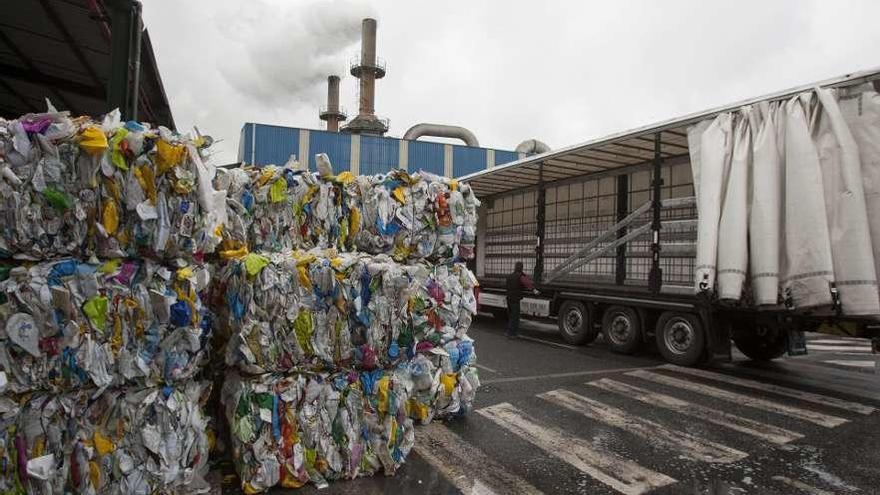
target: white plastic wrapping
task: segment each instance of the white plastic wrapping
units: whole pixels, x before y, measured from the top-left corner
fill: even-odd
[[[880,204],[880,95],[870,87],[860,87],[858,92],[850,96],[845,96],[840,99],[839,106],[844,119],[857,145],[860,159],[861,176],[865,198],[865,205],[868,213],[867,218],[873,249],[875,269],[880,270]],[[880,279],[879,270],[875,279]]]
[[[816,148],[811,136],[807,113],[810,108],[811,92],[793,98],[785,104],[785,189],[784,217],[786,272],[784,276],[783,287],[785,295],[796,309],[829,306],[832,302],[830,287],[833,280],[833,265],[828,227],[825,214],[826,210],[821,168]]]
[[[732,140],[732,115],[725,113],[717,116],[714,120],[701,134],[697,134],[700,126],[696,126],[689,134],[689,138],[699,136],[700,141],[699,160],[692,160],[693,175],[696,183],[698,210],[699,211],[697,252],[695,274],[695,290],[713,290],[715,282],[718,236],[718,228],[721,210],[721,200],[723,196],[730,163]]]
[[[722,204],[719,228],[717,291],[721,299],[739,300],[747,272],[748,256],[748,244],[744,241],[748,233],[748,185],[751,156],[751,131],[749,125],[749,116],[752,111],[751,107],[745,107],[742,112],[736,115],[736,122],[733,135],[733,146],[731,162]]]
[[[750,274],[755,305],[774,305],[778,302],[780,263],[781,179],[780,155],[777,143],[777,124],[779,107],[775,104],[764,104],[758,106],[751,114],[753,156],[751,178],[751,197],[749,213]]]
[[[859,150],[838,106],[836,91],[816,89],[821,106],[815,137],[821,167],[836,286],[839,292],[842,312],[849,315],[870,315],[880,313],[880,299],[878,295],[875,265],[868,223],[859,159]]]

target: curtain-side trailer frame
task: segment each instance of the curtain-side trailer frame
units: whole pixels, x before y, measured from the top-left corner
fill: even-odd
[[[795,88],[530,157],[502,166],[466,176],[459,180],[469,183],[484,203],[477,230],[477,257],[474,267],[481,285],[480,308],[502,314],[506,306],[503,277],[516,261],[523,261],[533,276],[540,294],[522,300],[522,314],[556,319],[563,339],[577,345],[594,340],[601,329],[612,350],[629,354],[648,341],[654,341],[667,361],[692,366],[706,357],[730,359],[731,338],[746,355],[756,359],[773,359],[787,351],[792,354],[806,353],[802,331],[833,327],[852,335],[880,338],[876,321],[813,315],[787,310],[783,301],[777,308],[756,310],[747,304],[724,303],[693,287],[696,216],[689,165],[687,129],[690,125],[744,105],[780,100],[815,87],[850,87],[869,83],[880,91],[880,68]]]

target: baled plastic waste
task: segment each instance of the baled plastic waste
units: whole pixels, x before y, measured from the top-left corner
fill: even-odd
[[[68,112],[29,114],[12,121],[0,120],[0,218],[4,219],[0,233],[0,255],[35,260],[72,256],[88,257],[94,255],[106,258],[133,256],[146,256],[163,259],[200,259],[204,254],[213,252],[220,241],[226,219],[225,192],[213,189],[214,168],[203,160],[202,155],[211,141],[178,134],[163,127],[155,129],[144,123],[120,121],[118,111],[112,112],[101,123],[85,117],[71,118]]]
[[[16,393],[39,390],[63,391],[81,388],[100,388],[116,385],[134,384],[144,386],[178,383],[191,378],[207,361],[212,327],[211,316],[198,295],[208,286],[210,275],[206,266],[191,265],[169,268],[151,261],[117,259],[97,264],[83,263],[72,258],[12,268],[0,287],[0,366],[8,381],[7,389]]]
[[[417,354],[406,364],[413,387],[407,407],[410,417],[422,424],[426,424],[437,418],[463,416],[472,410],[476,390],[480,384],[478,372],[475,366],[476,358],[473,340],[467,337],[450,341],[442,345],[435,345],[426,341],[417,345]]]
[[[466,260],[473,257],[478,201],[469,185],[425,172],[410,174],[402,170],[370,176],[354,176],[350,172],[317,174],[304,170],[293,162],[284,167],[269,166],[261,168],[222,170],[218,174],[214,187],[228,191],[228,226],[224,230],[227,252],[234,255],[246,247],[251,251],[281,251],[297,248],[335,248],[341,251],[355,251],[376,254],[388,254],[398,261],[421,259],[436,261]]]
[[[189,382],[181,387],[110,389],[97,393],[92,389],[66,393],[40,393],[0,397],[0,466],[0,489],[7,493],[34,493],[58,495],[66,493],[99,494],[206,493],[210,488],[204,479],[208,468],[208,419],[202,414],[202,403],[210,390],[205,382]]]
[[[231,372],[227,377],[222,395],[232,438],[234,461],[245,493],[256,493],[273,487],[298,488],[309,482],[323,488],[330,480],[347,479],[383,472],[390,476],[401,465],[415,442],[412,421],[408,416],[406,405],[411,384],[405,369],[354,372],[318,373],[294,373],[283,376],[269,374],[246,378]]]
[[[372,370],[393,366],[414,356],[419,345],[440,346],[465,336],[477,308],[473,289],[476,281],[472,273],[462,264],[436,265],[422,263],[400,264],[385,255],[374,256],[330,250],[313,250],[285,253],[250,253],[240,259],[230,261],[218,274],[218,283],[224,295],[223,307],[216,310],[230,334],[226,349],[226,363],[248,373],[285,372],[293,370],[323,370],[333,368]]]

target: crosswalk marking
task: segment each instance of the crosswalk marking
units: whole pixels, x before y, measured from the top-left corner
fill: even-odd
[[[631,416],[619,409],[565,390],[560,389],[537,395],[538,396],[589,418],[630,432],[652,443],[658,443],[679,451],[682,456],[698,461],[718,463],[730,463],[746,457],[746,453],[696,436],[688,433],[671,430],[655,422]]]
[[[880,368],[877,363],[877,361],[871,360],[825,360],[821,362],[832,364],[860,368]]]
[[[419,455],[436,468],[465,495],[491,495],[498,494],[529,495],[542,495],[541,491],[522,478],[512,473],[478,449],[466,442],[444,425],[437,423],[433,423],[418,429],[416,433],[418,438],[414,448]]]
[[[627,376],[632,376],[712,397],[722,400],[795,418],[810,422],[826,427],[836,427],[849,421],[839,417],[800,408],[776,402],[729,391],[706,385],[695,383],[649,371],[638,370],[626,373]]]
[[[808,350],[837,352],[851,352],[856,351],[860,353],[871,353],[872,349],[870,345],[864,346],[833,345],[812,345],[808,343],[807,348]]]
[[[692,417],[753,436],[775,444],[783,444],[803,437],[802,434],[732,414],[684,401],[668,395],[649,391],[649,390],[606,378],[587,383],[588,385],[625,396],[647,404],[673,411],[683,415]]]
[[[862,346],[866,346],[870,347],[870,342],[864,339],[854,339],[850,340],[834,339],[816,339],[814,340],[808,340],[806,345],[817,344],[844,345]]]
[[[509,403],[501,403],[478,410],[477,413],[542,449],[548,454],[559,458],[604,484],[623,494],[637,495],[677,482],[673,478],[650,470],[610,452],[600,452],[593,448],[590,442],[551,426],[541,426],[535,419],[530,417]]]
[[[795,480],[785,476],[777,475],[772,477],[772,479],[801,490],[812,495],[834,495],[833,492],[826,491],[809,485],[798,480]]]
[[[673,365],[660,366],[664,369],[673,370],[677,372],[710,379],[735,385],[770,392],[784,396],[790,397],[817,404],[843,409],[862,414],[870,414],[876,411],[874,407],[854,402],[776,385],[747,379],[739,378],[725,374],[694,368],[686,368]]]

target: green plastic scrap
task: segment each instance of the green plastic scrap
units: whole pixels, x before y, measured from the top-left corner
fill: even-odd
[[[44,189],[43,194],[47,202],[56,210],[63,211],[70,209],[73,204],[72,198],[66,193],[49,186]]]
[[[108,309],[108,300],[107,296],[97,295],[86,301],[83,307],[83,311],[96,329],[102,330],[105,326]]]

